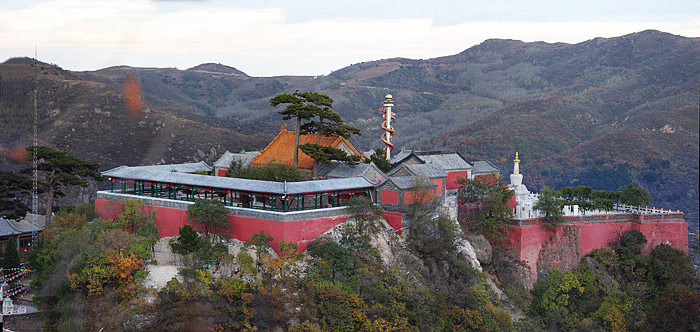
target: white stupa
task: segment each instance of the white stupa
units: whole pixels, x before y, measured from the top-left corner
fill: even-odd
[[[538,211],[533,209],[533,206],[537,200],[537,194],[532,194],[522,182],[524,176],[520,173],[519,164],[520,162],[517,151],[514,161],[513,173],[510,176],[510,188],[514,191],[516,203],[514,211],[514,217],[517,219],[525,219],[539,216]]]

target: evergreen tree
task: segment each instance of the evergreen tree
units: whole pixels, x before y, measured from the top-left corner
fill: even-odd
[[[28,155],[32,155],[36,150],[39,176],[38,183],[40,192],[44,194],[43,200],[46,205],[45,217],[47,226],[51,222],[54,200],[61,197],[65,196],[63,190],[68,186],[74,186],[87,187],[89,178],[97,180],[103,180],[98,170],[100,166],[96,163],[81,160],[64,152],[56,150],[43,146],[31,147],[27,147]],[[31,167],[22,170],[21,173],[31,176],[33,171]]]
[[[29,210],[27,206],[19,199],[19,195],[23,192],[28,192],[31,187],[30,181],[26,178],[11,172],[0,170],[0,217],[1,217],[13,220],[18,220],[24,218]]]
[[[273,237],[270,235],[265,233],[263,229],[258,233],[253,235],[249,243],[254,246],[256,250],[256,254],[259,259],[262,252],[266,251],[267,249],[271,247],[269,243],[273,241]]]
[[[544,219],[544,226],[551,229],[555,229],[557,225],[564,222],[563,211],[562,209],[565,203],[565,201],[559,198],[562,193],[555,191],[545,185],[541,191],[537,201],[532,208],[538,210],[544,214],[543,221]]]
[[[317,179],[317,174],[319,162],[330,163],[331,159],[350,163],[354,165],[360,160],[359,156],[349,156],[343,151],[333,147],[325,146],[321,146],[320,141],[322,136],[336,135],[342,136],[346,139],[353,135],[361,135],[359,128],[346,125],[340,115],[333,111],[330,106],[324,107],[317,110],[316,116],[311,118],[309,122],[305,123],[301,127],[302,134],[312,133],[316,133],[316,144],[305,144],[300,147],[302,151],[314,159],[313,177]],[[332,99],[328,97],[332,106]]]
[[[8,269],[20,267],[21,262],[19,256],[17,244],[17,238],[15,235],[11,235],[8,240],[3,257],[2,262],[2,269]]]
[[[294,166],[298,166],[299,137],[300,135],[302,120],[309,120],[318,115],[322,107],[331,108],[333,100],[327,96],[319,93],[307,92],[300,93],[296,91],[292,94],[281,94],[273,97],[270,101],[271,106],[276,106],[280,104],[287,104],[285,110],[277,112],[282,115],[284,120],[288,120],[294,118],[296,119],[296,132],[294,150]]]
[[[227,170],[226,175],[228,177],[241,178],[240,174],[243,169],[244,169],[243,164],[241,160],[237,158],[233,158]]]
[[[298,147],[305,153],[314,159],[314,177],[317,177],[318,162],[329,164],[333,161],[339,161],[347,163],[350,165],[356,165],[360,160],[360,156],[356,155],[350,155],[340,149],[329,146],[324,146],[317,144],[306,143]]]
[[[381,148],[377,148],[369,158],[364,161],[367,163],[373,163],[383,172],[387,173],[391,170],[391,166],[390,162],[386,158],[385,151]]]
[[[472,180],[464,178],[458,178],[457,182],[460,186],[458,190],[459,201],[467,205],[467,213],[460,216],[460,224],[483,234],[492,242],[503,242],[505,239],[503,232],[509,228],[509,223],[513,218],[513,211],[507,204],[513,196],[513,191],[508,188],[501,175],[493,172],[492,177],[477,177]]]
[[[179,235],[177,239],[173,239],[170,241],[170,245],[173,252],[177,254],[183,255],[198,251],[201,247],[205,246],[205,242],[200,237],[196,230],[190,225],[185,225],[179,229]]]
[[[223,202],[219,200],[205,199],[197,199],[193,204],[189,206],[187,213],[188,218],[198,230],[200,232],[209,240],[213,233],[221,236],[228,237],[226,233],[230,227],[225,206]]]

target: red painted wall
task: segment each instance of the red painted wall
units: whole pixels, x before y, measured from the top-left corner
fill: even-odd
[[[478,175],[474,176],[475,180],[477,178],[483,178],[489,180],[489,182],[493,182],[495,179],[492,174],[484,174],[482,175]]]
[[[397,191],[389,190],[382,190],[381,193],[381,203],[387,204],[391,204],[395,205],[398,204],[398,193]]]
[[[261,229],[273,237],[272,247],[276,250],[280,240],[297,243],[300,251],[304,251],[308,246],[310,242],[320,235],[346,220],[348,216],[342,216],[331,218],[322,218],[283,222],[234,216],[228,215],[231,226],[231,237],[243,241],[250,241],[253,235],[259,233]]]
[[[222,169],[218,170],[217,176],[224,177],[226,176],[227,170],[220,170]]]
[[[457,183],[457,178],[468,178],[468,171],[456,171],[454,172],[449,172],[447,177],[446,190],[450,190],[457,189],[460,187]]]
[[[395,230],[399,230],[402,226],[402,215],[401,213],[393,212],[384,212],[384,217],[388,224]],[[398,234],[401,235],[401,231],[398,231]]]
[[[651,222],[647,223],[623,222],[601,222],[599,223],[570,223],[565,225],[578,227],[580,231],[579,243],[580,247],[579,257],[582,257],[597,249],[604,247],[609,247],[609,242],[617,237],[618,232],[633,229],[641,231],[647,239],[647,244],[642,252],[648,253],[655,247],[663,243],[668,243],[675,248],[688,252],[687,222]],[[554,231],[547,230],[539,223],[518,227],[512,227],[507,236],[509,241],[519,254],[521,260],[525,262],[531,269],[532,280],[536,282],[537,274],[537,266],[540,253],[548,239],[561,236],[564,229],[562,225]]]
[[[516,205],[516,197],[514,194],[509,201],[508,203],[508,207],[512,210],[515,209]]]
[[[407,205],[414,204],[415,200],[421,198],[424,194],[428,202],[429,201],[433,201],[435,194],[433,189],[428,189],[430,190],[416,191],[406,191],[404,194],[404,205]]]
[[[272,247],[276,250],[280,240],[297,243],[300,251],[304,251],[310,242],[320,235],[346,220],[348,216],[343,216],[292,221],[284,222],[250,218],[229,215],[228,218],[231,226],[230,237],[243,241],[250,241],[253,235],[262,230],[273,237]],[[156,209],[156,224],[161,237],[177,236],[181,227],[186,224],[191,224],[187,218],[187,210],[162,207],[145,206],[145,211],[149,214],[152,209]],[[105,200],[97,199],[95,203],[96,212],[104,218],[111,217],[108,213],[113,210]]]
[[[442,196],[443,184],[443,180],[441,179],[435,179],[431,181],[437,184],[437,192],[436,196]]]

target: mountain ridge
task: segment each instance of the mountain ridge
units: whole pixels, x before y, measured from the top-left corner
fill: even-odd
[[[698,175],[697,113],[700,84],[700,38],[688,38],[654,30],[646,30],[618,37],[592,39],[579,43],[526,42],[506,39],[489,39],[456,54],[428,59],[391,58],[357,63],[320,76],[293,76],[253,77],[229,65],[206,63],[184,70],[173,68],[137,68],[121,66],[76,73],[54,69],[49,76],[63,73],[67,80],[99,83],[119,94],[125,78],[130,74],[140,82],[144,100],[150,109],[201,125],[205,133],[211,127],[229,130],[248,138],[245,144],[230,143],[220,149],[240,150],[243,146],[260,150],[278,130],[282,120],[268,100],[276,94],[298,91],[317,91],[335,99],[334,108],[350,124],[363,130],[363,136],[352,138],[351,142],[363,151],[381,146],[380,109],[385,94],[394,95],[396,113],[394,142],[397,147],[457,149],[472,159],[489,159],[507,173],[512,155],[518,150],[523,157],[523,171],[531,167],[532,176],[524,181],[534,189],[547,185],[557,187],[574,183],[596,186],[607,185],[599,179],[606,174],[617,178],[613,183],[626,180],[648,187],[662,207],[681,208],[688,212],[688,219],[697,223]],[[189,135],[200,152],[206,143],[198,135]],[[21,102],[12,104],[15,110],[27,106],[26,91]],[[627,145],[617,146],[614,140],[621,140]],[[112,108],[121,107],[117,97]]]

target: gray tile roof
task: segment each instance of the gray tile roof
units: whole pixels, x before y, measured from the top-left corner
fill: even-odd
[[[390,177],[386,180],[393,182],[398,188],[403,190],[412,189],[416,187],[416,177],[410,176],[405,176],[401,177]],[[431,181],[426,181],[426,185],[432,188],[437,187],[437,185]]]
[[[390,161],[391,165],[399,162],[411,155],[413,151],[412,149],[407,149],[401,148],[403,149],[396,154],[392,155],[392,157]]]
[[[204,171],[211,172],[214,168],[202,161],[197,163],[170,164],[162,165],[135,166],[121,166],[111,170],[106,171],[108,172],[119,169],[125,167],[132,169],[137,169],[143,171],[152,171],[169,172],[192,173],[202,170]]]
[[[43,229],[45,222],[44,216],[38,215],[37,218],[37,224],[34,224],[34,215],[28,213],[25,218],[19,221],[15,221],[2,218],[0,218],[0,236],[6,236],[14,234],[18,234],[31,233],[35,230],[39,231],[39,230]]]
[[[412,165],[402,164],[395,168],[386,175],[390,176],[390,177],[401,169],[404,168],[408,170],[411,174],[424,176],[428,178],[443,178],[448,176],[447,172],[440,168],[433,165],[427,164],[420,164]]]
[[[473,169],[473,167],[460,153],[455,150],[444,150],[442,151],[416,151],[415,154],[427,164],[439,167],[446,171],[465,170]]]
[[[265,193],[284,194],[312,193],[317,192],[327,192],[343,190],[374,187],[373,183],[363,177],[359,177],[285,183],[278,182],[222,177],[153,170],[123,166],[102,173],[104,177],[119,179],[136,180],[188,186],[206,187],[217,189]]]
[[[331,162],[331,164],[320,164],[318,171],[318,175],[322,177],[335,178],[342,178],[357,177],[364,176],[369,170],[373,168],[382,175],[383,173],[377,167],[374,163],[368,163],[370,164],[362,163],[354,166],[350,166],[345,163],[339,162]]]
[[[233,160],[235,158],[241,161],[243,166],[244,167],[250,164],[251,160],[260,154],[260,151],[244,151],[244,150],[239,153],[232,153],[227,151],[214,163],[214,167],[223,168],[228,168]]]
[[[489,174],[495,171],[499,172],[499,169],[490,162],[488,160],[484,160],[482,161],[477,161],[473,162],[474,165],[473,174]]]

